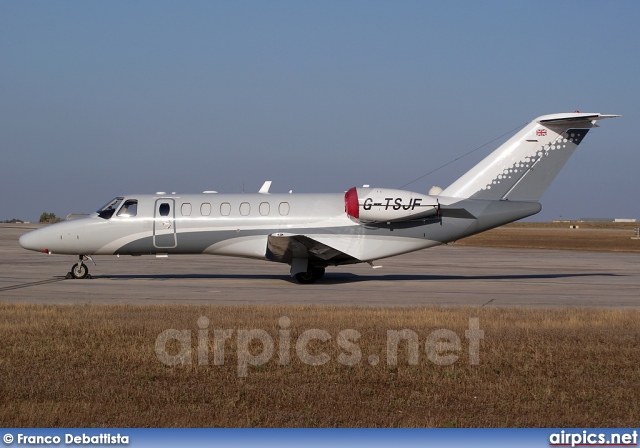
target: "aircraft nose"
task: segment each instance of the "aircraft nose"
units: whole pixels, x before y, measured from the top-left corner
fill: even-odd
[[[37,230],[26,233],[19,238],[19,243],[24,249],[36,251],[45,251],[46,247],[41,247],[42,244],[40,235],[39,235]]]

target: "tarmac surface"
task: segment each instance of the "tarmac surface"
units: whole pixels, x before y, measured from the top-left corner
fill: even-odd
[[[0,225],[0,303],[65,304],[196,304],[245,305],[250,304],[384,306],[506,306],[545,307],[640,307],[640,254],[621,253],[444,246],[379,261],[380,270],[364,264],[328,268],[325,278],[313,285],[301,285],[289,276],[289,266],[272,262],[213,256],[171,256],[167,258],[121,256],[96,256],[97,267],[88,262],[92,280],[64,280],[65,275],[76,261],[76,257],[41,254],[24,250],[18,245],[18,238],[35,225]]]

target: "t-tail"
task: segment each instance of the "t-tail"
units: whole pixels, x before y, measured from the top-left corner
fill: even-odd
[[[507,200],[514,201],[538,201],[569,158],[591,128],[597,127],[597,121],[606,118],[618,117],[620,115],[605,115],[597,113],[563,113],[538,117],[484,159],[443,191],[439,196],[466,199]]]

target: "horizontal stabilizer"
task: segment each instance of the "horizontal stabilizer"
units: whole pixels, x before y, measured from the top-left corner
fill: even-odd
[[[608,115],[596,113],[574,113],[572,114],[558,114],[543,116],[535,120],[539,123],[547,125],[553,125],[570,124],[574,125],[578,122],[591,122],[607,118],[611,118],[620,117],[620,115]]]

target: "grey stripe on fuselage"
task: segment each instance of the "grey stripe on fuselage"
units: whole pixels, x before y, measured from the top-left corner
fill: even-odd
[[[316,235],[370,236],[408,238],[433,241],[435,245],[449,242],[518,219],[537,213],[542,207],[536,202],[465,200],[450,201],[452,205],[443,205],[442,218],[389,223],[375,223],[316,227],[314,223],[320,221],[326,222],[332,218],[344,218],[343,195],[213,195],[191,195],[183,197],[175,197],[177,209],[185,202],[193,205],[192,213],[196,213],[201,203],[231,203],[232,213],[227,217],[183,217],[176,220],[177,236],[177,246],[172,248],[159,248],[154,246],[153,236],[146,236],[130,242],[115,250],[115,254],[131,255],[160,253],[177,254],[200,254],[217,243],[245,237],[265,236],[265,253],[267,235],[281,232],[304,235],[312,238]],[[260,203],[269,202],[272,207],[286,201],[290,206],[289,215],[272,217],[239,215],[238,208],[241,202],[249,203],[251,208],[258,207]],[[292,222],[305,225],[292,226]],[[236,230],[229,229],[235,225]],[[463,217],[447,217],[450,215]]]

